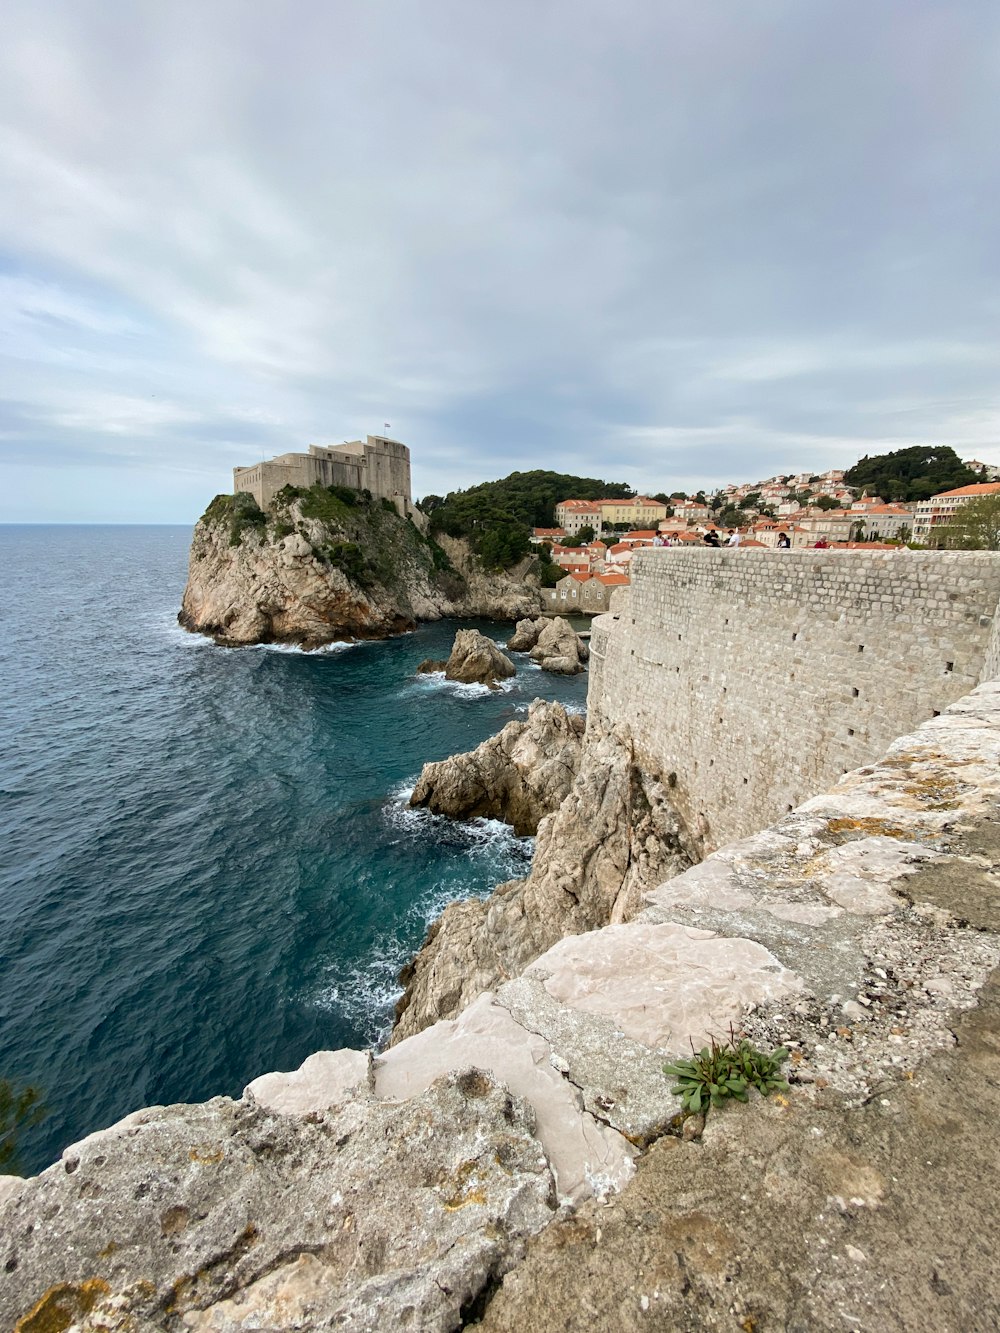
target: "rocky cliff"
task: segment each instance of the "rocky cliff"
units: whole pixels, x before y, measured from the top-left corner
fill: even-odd
[[[696,846],[671,804],[669,785],[635,754],[628,728],[622,725],[606,730],[593,721],[589,722],[577,771],[567,795],[554,813],[541,820],[531,873],[527,879],[500,885],[485,901],[469,900],[450,905],[432,926],[422,948],[400,977],[406,989],[397,1006],[392,1042],[397,1042],[444,1018],[452,1018],[478,995],[515,975],[561,938],[630,920],[641,907],[643,892],[688,868],[697,858]],[[497,781],[490,798],[500,801],[509,771],[503,763],[492,764],[525,738],[505,735],[506,730],[471,755],[445,762],[452,767],[441,775],[441,765],[428,766],[413,794],[431,806],[438,785],[473,788],[490,773]]]
[[[246,496],[217,496],[195,527],[179,623],[188,629],[206,634],[225,646],[272,642],[296,643],[310,649],[335,640],[382,637],[414,628],[418,621],[470,615],[509,620],[538,611],[537,584],[526,566],[496,574],[484,571],[463,541],[442,536],[439,542],[428,537],[410,520],[402,518],[390,504],[335,487],[337,493],[317,486],[305,491],[286,488],[266,515]]]

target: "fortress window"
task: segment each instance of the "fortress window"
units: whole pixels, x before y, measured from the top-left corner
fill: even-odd
[[[852,727],[847,729],[848,736],[854,737],[853,736],[855,735],[855,731]]]
[[[864,644],[859,644],[858,647],[858,652],[861,653],[864,651]]]
[[[791,637],[793,642],[797,641],[798,636],[798,632],[793,632]]]
[[[852,696],[856,698],[859,697],[859,689],[856,687],[852,687]]]
[[[953,671],[954,663],[953,661],[947,661],[945,664],[945,672],[949,673]]]

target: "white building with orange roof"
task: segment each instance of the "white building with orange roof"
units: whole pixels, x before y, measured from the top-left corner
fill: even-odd
[[[881,504],[867,508],[863,513],[863,535],[867,540],[890,539],[905,539],[913,530],[917,506],[902,504]],[[851,514],[856,512],[852,506]]]
[[[625,543],[617,543],[609,547],[606,557],[606,563],[610,565],[617,566],[627,565],[631,561],[633,552],[632,547]]]
[[[1000,482],[984,482],[958,488],[940,493],[925,501],[920,501],[916,503],[912,537],[914,541],[927,543],[934,528],[948,524],[963,505],[982,496],[1000,494]]]
[[[535,545],[549,543],[553,545],[562,543],[567,534],[564,528],[560,527],[549,528],[537,527],[533,529],[530,541]]]

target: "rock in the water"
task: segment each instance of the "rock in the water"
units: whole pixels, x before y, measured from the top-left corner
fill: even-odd
[[[458,630],[451,653],[445,665],[445,675],[448,680],[465,683],[480,683],[495,687],[498,681],[512,677],[516,674],[516,667],[497,646],[493,641],[477,630]]]
[[[540,665],[542,669],[559,674],[577,674],[583,670],[583,662],[589,658],[589,649],[564,618],[558,617],[545,622],[530,653],[530,657]]]
[[[642,906],[642,894],[689,867],[697,857],[687,830],[671,803],[668,786],[640,766],[627,728],[620,725],[606,731],[589,722],[578,772],[568,795],[554,815],[541,819],[530,877],[500,885],[486,901],[471,900],[450,905],[430,930],[424,946],[399,977],[406,990],[396,1007],[395,1043],[442,1018],[452,1018],[479,994],[518,974],[533,960],[565,936],[632,919]]]
[[[147,1109],[75,1146],[41,1176],[23,1182],[0,1206],[0,1325],[4,1329],[188,1329],[209,1333],[238,1329],[339,1328],[349,1330],[457,1328],[464,1307],[521,1256],[525,1237],[551,1220],[554,1201],[553,1175],[534,1138],[534,1112],[482,1071],[446,1075],[408,1102],[380,1101],[363,1089],[338,1108],[297,1116],[219,1097],[205,1104]]]
[[[442,673],[446,670],[447,664],[447,659],[426,659],[420,663],[416,669],[416,674],[433,674]]]
[[[568,714],[562,704],[536,700],[530,705],[527,721],[512,721],[473,751],[425,765],[411,796],[409,804],[456,818],[482,817],[499,819],[513,826],[518,836],[533,835],[541,818],[555,811],[569,791],[580,764],[585,723],[582,716]]]
[[[544,658],[541,664],[542,669],[554,674],[571,675],[579,674],[582,669],[580,661],[575,655],[573,657],[566,656],[551,656]]]
[[[541,632],[548,622],[544,616],[536,619],[520,619],[516,624],[514,633],[507,645],[509,651],[526,652],[534,647]]]

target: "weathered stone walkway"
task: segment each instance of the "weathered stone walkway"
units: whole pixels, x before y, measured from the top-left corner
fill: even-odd
[[[997,967],[1000,957],[1000,684],[985,685],[892,746],[884,761],[853,773],[764,832],[726,848],[654,891],[637,920],[561,941],[517,978],[374,1060],[356,1052],[318,1054],[293,1075],[267,1075],[251,1084],[243,1101],[145,1111],[73,1148],[36,1180],[0,1184],[0,1325],[31,1333],[50,1327],[121,1329],[453,1328],[481,1321],[489,1329],[989,1329],[1000,1323],[990,1266],[1000,1212],[994,1136],[1000,1104]],[[779,1099],[713,1112],[700,1142],[678,1137],[677,1107],[661,1064],[733,1023],[761,1046],[790,1045],[792,1089]]]

